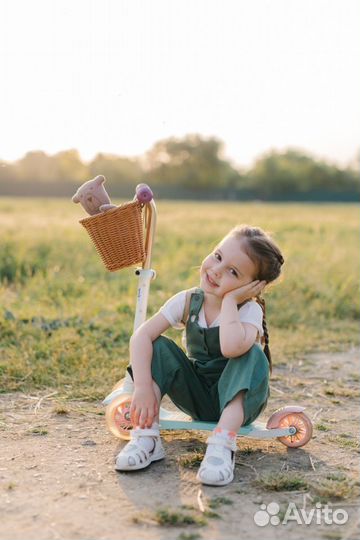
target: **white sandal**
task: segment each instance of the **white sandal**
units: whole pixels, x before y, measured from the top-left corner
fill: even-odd
[[[197,474],[197,479],[204,484],[210,485],[221,486],[226,485],[232,481],[234,477],[235,457],[235,452],[237,448],[236,442],[236,438],[232,439],[215,434],[209,437],[206,441],[208,445],[205,455]]]
[[[158,427],[153,427],[144,429],[138,428],[133,429],[130,433],[131,439],[122,450],[121,450],[116,459],[115,470],[128,471],[141,469],[149,466],[151,462],[163,459],[165,456],[165,452],[162,444]],[[154,446],[150,452],[139,443],[139,437],[149,437],[153,440]]]

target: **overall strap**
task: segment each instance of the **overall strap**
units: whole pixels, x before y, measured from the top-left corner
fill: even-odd
[[[191,299],[193,294],[199,294],[203,292],[201,288],[195,287],[194,287],[186,291],[186,297],[183,315],[182,320],[181,322],[186,326],[187,321],[189,317]]]

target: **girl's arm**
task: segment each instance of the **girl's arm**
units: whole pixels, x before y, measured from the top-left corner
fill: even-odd
[[[256,341],[258,330],[255,326],[249,323],[241,323],[239,319],[236,298],[229,296],[225,296],[222,302],[220,317],[220,324],[219,335],[221,352],[225,358],[236,358],[246,353]]]
[[[234,358],[246,353],[252,346],[256,340],[258,330],[255,326],[249,323],[242,323],[239,321],[237,304],[249,299],[257,296],[262,291],[266,284],[266,281],[255,280],[228,292],[223,296],[220,317],[220,326],[219,335],[221,352],[225,358]]]
[[[130,340],[130,362],[132,367],[134,382],[134,391],[130,411],[131,419],[134,426],[139,426],[142,428],[151,427],[154,418],[158,413],[158,402],[154,391],[151,373],[151,364],[153,352],[153,341],[169,328],[170,324],[167,320],[161,313],[158,313],[144,323],[135,331]]]
[[[151,373],[151,365],[153,350],[152,342],[170,327],[170,324],[164,316],[160,313],[156,313],[155,315],[141,325],[130,338],[130,363],[132,367],[135,387],[138,385],[151,384],[152,380]]]

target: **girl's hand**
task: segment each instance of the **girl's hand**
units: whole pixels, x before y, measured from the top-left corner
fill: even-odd
[[[152,385],[148,386],[135,387],[130,408],[130,415],[132,424],[134,427],[138,426],[141,428],[150,428],[154,419],[158,412],[158,403]]]
[[[223,299],[230,297],[234,299],[238,305],[242,303],[242,302],[258,295],[264,288],[266,284],[266,281],[255,280],[247,284],[228,292],[224,295]]]

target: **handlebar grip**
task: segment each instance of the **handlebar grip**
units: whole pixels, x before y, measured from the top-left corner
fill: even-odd
[[[135,190],[136,194],[137,195],[135,195],[139,202],[143,203],[147,203],[151,201],[153,198],[153,194],[150,188],[147,184],[141,183],[137,185]]]

